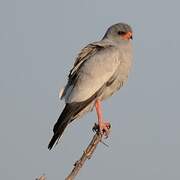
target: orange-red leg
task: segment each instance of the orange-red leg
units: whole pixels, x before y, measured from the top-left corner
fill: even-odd
[[[104,122],[102,112],[101,101],[100,100],[96,100],[95,105],[96,110],[98,118],[98,122],[99,128],[101,134],[105,134],[107,137],[109,133],[110,123],[108,122]]]

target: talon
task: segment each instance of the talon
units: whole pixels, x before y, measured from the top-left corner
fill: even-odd
[[[110,132],[109,130],[110,128],[110,123],[109,122],[105,122],[101,121],[103,122],[99,123],[99,130],[102,135],[106,135],[105,136],[107,139]]]

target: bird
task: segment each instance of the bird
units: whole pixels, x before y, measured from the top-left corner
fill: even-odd
[[[65,100],[65,106],[57,121],[54,126],[53,130],[54,134],[49,143],[48,148],[50,151],[54,145],[57,144],[64,131],[69,124],[76,119],[80,118],[85,114],[91,111],[95,108],[97,113],[98,125],[100,133],[108,136],[109,132],[110,123],[105,121],[104,121],[102,109],[102,101],[113,95],[117,91],[126,83],[130,71],[132,66],[132,46],[133,32],[131,26],[125,23],[117,23],[110,26],[105,33],[102,39],[98,41],[93,42],[84,47],[80,52],[75,60],[74,64],[68,75],[68,80],[65,88],[61,91],[60,96],[61,100]]]

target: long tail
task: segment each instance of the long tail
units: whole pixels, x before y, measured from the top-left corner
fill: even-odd
[[[49,141],[48,149],[51,150],[54,145],[60,138],[65,129],[70,122],[75,119],[74,117],[80,112],[94,100],[101,93],[104,87],[103,85],[95,94],[88,99],[84,101],[80,102],[75,102],[70,104],[66,104],[65,108],[64,109],[59,118],[54,126],[53,130],[54,134],[50,142]]]
[[[48,148],[50,150],[51,150],[55,143],[58,142],[58,141],[62,135],[65,129],[70,122],[72,118],[74,113],[73,114],[73,109],[67,104],[64,109],[57,121],[55,125],[54,126],[53,130],[54,134],[52,138],[49,143]]]

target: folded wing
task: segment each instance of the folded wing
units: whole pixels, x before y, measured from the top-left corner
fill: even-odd
[[[119,52],[116,47],[106,42],[103,42],[99,43],[94,43],[89,45],[83,49],[76,60],[76,61],[72,70],[70,71],[68,83],[66,86],[62,96],[63,97],[65,98],[66,103],[79,102],[85,101],[98,91],[104,84],[108,82],[116,71],[120,63]]]

